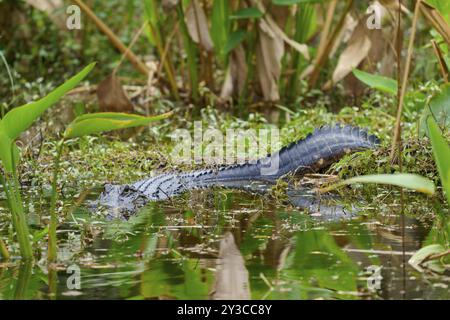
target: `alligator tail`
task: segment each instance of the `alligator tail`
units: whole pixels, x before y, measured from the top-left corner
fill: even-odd
[[[348,153],[374,148],[379,145],[380,141],[376,136],[368,134],[365,130],[352,126],[325,126],[315,130],[304,139],[293,143],[283,148],[279,151],[260,160],[255,163],[247,163],[240,165],[226,166],[214,171],[204,171],[196,177],[199,185],[212,183],[221,184],[236,180],[267,181],[273,181],[278,179],[285,175],[290,173],[303,174],[317,171],[326,167],[338,160],[344,155]]]

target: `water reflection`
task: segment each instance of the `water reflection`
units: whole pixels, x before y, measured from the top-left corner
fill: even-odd
[[[432,298],[448,299],[449,278],[443,277],[429,279],[404,263],[412,253],[427,243],[447,238],[444,229],[449,225],[445,215],[438,214],[435,219],[405,217],[405,232],[402,236],[401,219],[397,211],[388,206],[375,210],[361,209],[356,216],[350,214],[345,203],[340,206],[328,205],[338,200],[322,198],[320,202],[306,201],[302,194],[290,195],[291,201],[295,196],[315,214],[311,215],[290,205],[280,206],[262,198],[231,192],[203,192],[192,196],[176,205],[169,203],[152,204],[128,221],[107,221],[89,215],[82,210],[74,211],[74,222],[66,224],[67,236],[61,231],[60,266],[56,271],[57,286],[52,285],[53,276],[42,267],[0,263],[0,299],[52,298],[52,293],[59,299],[104,299],[108,298],[143,299],[398,299]],[[75,292],[67,287],[67,266],[77,264],[81,270],[81,289]],[[378,288],[368,285],[371,275],[367,270],[372,266],[380,266],[382,279]]]

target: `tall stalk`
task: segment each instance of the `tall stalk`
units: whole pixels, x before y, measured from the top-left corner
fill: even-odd
[[[57,151],[56,156],[54,162],[53,176],[52,183],[52,190],[50,208],[50,221],[48,241],[48,263],[56,262],[57,258],[57,244],[56,231],[58,222],[58,218],[56,210],[57,194],[57,184],[59,173],[60,163],[60,159],[63,151],[65,139],[64,138],[58,142],[57,147]]]
[[[296,17],[296,29],[294,38],[298,43],[304,43],[307,39],[311,26],[312,18],[314,14],[314,6],[306,3],[299,6],[299,8]],[[288,97],[291,101],[298,93],[299,83],[298,81],[302,71],[301,57],[299,53],[295,49],[292,54],[292,64],[291,66],[294,71],[292,77],[289,77],[288,92],[287,90]]]
[[[27,289],[28,289],[31,278],[32,272],[32,263],[29,261],[24,261],[26,262],[22,262],[19,269],[19,273],[16,286],[15,288],[14,297],[15,300],[23,300],[27,298],[26,295]]]
[[[5,260],[9,260],[10,256],[9,252],[6,245],[2,239],[0,237],[0,254],[3,258]]]
[[[17,239],[19,243],[19,248],[21,255],[24,260],[33,260],[32,250],[29,235],[29,231],[27,222],[26,217],[24,211],[23,204],[20,202],[21,198],[17,187],[13,186],[17,184],[10,181],[16,179],[15,177],[11,178],[7,178],[7,176],[0,175],[0,180],[6,194],[7,202],[11,212],[12,218],[13,227],[16,232]]]
[[[198,88],[199,80],[197,65],[198,50],[196,46],[190,38],[187,26],[184,19],[184,14],[181,2],[177,6],[177,12],[180,23],[185,51],[186,51],[189,74],[191,93],[192,97],[194,101],[198,101],[199,97],[199,92]]]
[[[403,72],[401,86],[399,83],[399,91],[397,112],[396,123],[394,131],[394,136],[392,141],[391,148],[390,156],[391,162],[393,162],[395,155],[396,148],[398,147],[398,150],[401,150],[400,146],[401,144],[401,131],[404,102],[406,92],[408,83],[408,79],[410,71],[415,39],[417,28],[418,20],[420,13],[420,9],[422,0],[417,0],[415,7],[412,26],[409,42],[405,67]],[[398,58],[399,64],[401,60],[400,55]]]
[[[174,67],[171,61],[165,54],[164,43],[159,24],[158,20],[157,7],[156,3],[152,0],[148,0],[144,2],[145,8],[145,12],[146,18],[148,22],[148,30],[152,39],[152,43],[156,48],[167,76],[171,91],[173,95],[176,100],[180,100],[179,90],[176,81]]]

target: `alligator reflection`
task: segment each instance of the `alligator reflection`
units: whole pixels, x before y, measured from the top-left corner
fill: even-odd
[[[34,266],[31,273],[16,266],[0,267],[0,297],[4,299],[19,298],[49,298],[51,293],[62,299],[94,298],[99,299],[125,298],[142,299],[370,299],[374,298],[391,299],[435,298],[448,299],[448,278],[431,279],[425,278],[406,263],[412,252],[424,246],[424,238],[430,235],[430,221],[405,218],[405,233],[402,237],[401,219],[396,208],[384,211],[377,207],[370,214],[363,205],[349,211],[345,202],[334,196],[312,197],[310,193],[288,191],[288,198],[293,205],[284,206],[260,196],[254,196],[238,192],[216,191],[196,192],[176,202],[152,203],[126,221],[119,219],[103,222],[100,233],[94,231],[95,223],[81,224],[91,215],[78,209],[72,214],[77,223],[65,226],[71,235],[60,243],[58,278],[58,286],[50,291],[48,283],[43,281],[47,271],[42,267]],[[68,275],[64,268],[74,264],[81,268],[81,290],[69,290],[66,284]],[[372,275],[366,269],[372,266],[380,267],[381,278],[379,282],[370,280]],[[299,209],[299,206],[307,208],[309,212]]]

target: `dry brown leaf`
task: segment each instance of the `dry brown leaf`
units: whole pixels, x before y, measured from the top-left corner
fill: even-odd
[[[375,3],[379,3],[385,7],[386,8],[393,11],[398,11],[399,5],[399,1],[397,0],[377,0],[379,1],[375,1]],[[401,11],[405,14],[409,14],[410,12],[402,3],[401,5]]]
[[[328,54],[329,58],[333,56],[342,43],[347,43],[351,37],[355,29],[359,22],[349,13],[345,16],[345,21],[343,27],[339,30],[332,48]],[[314,70],[314,66],[315,62],[305,68],[305,69],[300,76],[300,79],[304,79],[309,76]],[[317,52],[317,57],[320,51],[322,52],[326,49],[323,47],[322,40],[325,38],[321,38],[321,44],[319,44],[319,48]],[[329,6],[331,7],[332,2]]]
[[[339,59],[336,67],[332,77],[332,81],[329,81],[325,84],[324,89],[330,89],[333,85],[341,80],[345,77],[365,59],[368,55],[371,48],[371,41],[366,33],[366,29],[364,19],[358,24],[349,42],[347,48],[343,51]]]
[[[329,58],[333,56],[342,43],[348,43],[352,36],[354,31],[358,24],[358,20],[353,17],[351,13],[348,13],[345,18],[345,21],[343,26],[339,32],[336,38],[334,45],[329,54]]]
[[[301,44],[289,38],[276,23],[270,16],[268,16],[261,20],[261,24],[267,24],[267,27],[272,29],[276,36],[279,37],[290,46],[297,51],[303,55],[305,59],[309,60],[310,58],[308,48],[308,46],[304,44]]]
[[[218,300],[245,300],[250,299],[251,295],[250,294],[249,273],[245,266],[245,261],[241,253],[235,243],[234,237],[231,232],[227,232],[220,242],[219,257],[216,270],[216,278],[212,298]]]
[[[64,17],[59,13],[58,12],[59,9],[63,8],[64,4],[62,0],[26,0],[27,3],[37,9],[46,13],[53,22],[60,28],[65,28],[65,25],[66,26]]]
[[[213,43],[209,32],[208,21],[204,10],[198,0],[192,0],[190,4],[185,13],[185,21],[187,25],[188,31],[191,38],[195,43],[200,44],[203,49],[209,52],[213,51]]]
[[[248,67],[246,62],[245,51],[242,45],[238,45],[231,53],[225,81],[221,91],[221,98],[226,99],[234,96],[238,96],[241,94],[245,87],[247,76],[248,71]]]
[[[421,10],[425,17],[432,25],[441,35],[447,43],[449,46],[450,44],[450,27],[447,23],[444,18],[440,13],[438,13],[440,12],[431,6],[423,2],[421,2]]]
[[[308,60],[310,59],[308,48],[308,46],[304,44],[301,44],[292,39],[289,38],[275,21],[272,17],[270,13],[268,13],[262,2],[253,0],[253,4],[262,12],[266,12],[263,18],[259,20],[260,27],[266,30],[270,29],[276,37],[280,38],[290,46],[294,49],[299,52]],[[274,10],[278,9],[277,6],[274,6],[273,9]],[[286,10],[285,8],[281,10]]]
[[[395,14],[389,14],[388,9],[384,8],[378,1],[374,1],[373,6],[377,6],[376,11],[381,14],[380,18],[383,26],[382,29],[370,29],[366,27],[368,19],[368,17],[373,13],[369,12],[359,22],[362,26],[366,36],[370,39],[371,46],[366,58],[358,66],[358,68],[371,73],[375,73],[391,77],[393,76],[395,68],[395,57],[394,53],[395,44],[390,45],[390,43],[394,29],[393,30],[395,24],[389,23],[398,16]],[[363,95],[365,90],[367,87],[350,72],[344,79],[344,87],[352,96],[357,97]]]
[[[281,63],[284,52],[284,43],[282,39],[276,35],[268,25],[260,22],[258,26],[259,31],[258,36],[258,40],[256,50],[256,67],[264,99],[268,101],[275,101],[280,100],[278,83],[281,73]]]
[[[326,63],[328,59],[330,53],[338,37],[338,36],[345,24],[346,18],[348,14],[351,10],[354,4],[354,0],[349,0],[346,4],[345,8],[335,27],[333,32],[327,40],[325,46],[318,56],[317,55],[313,65],[312,71],[310,73],[309,80],[308,82],[310,87],[315,87],[320,75],[321,71]],[[330,6],[334,3],[331,1]]]
[[[99,103],[100,109],[103,112],[132,112],[134,108],[131,102],[123,88],[117,76],[113,73],[106,78],[98,85],[97,90],[97,95]]]
[[[329,35],[335,12],[337,4],[337,0],[333,0],[328,3],[328,7],[324,19],[323,27],[321,28],[320,37],[320,41],[317,50],[316,57],[318,57],[322,55],[324,50],[326,49],[327,43],[329,40]]]

